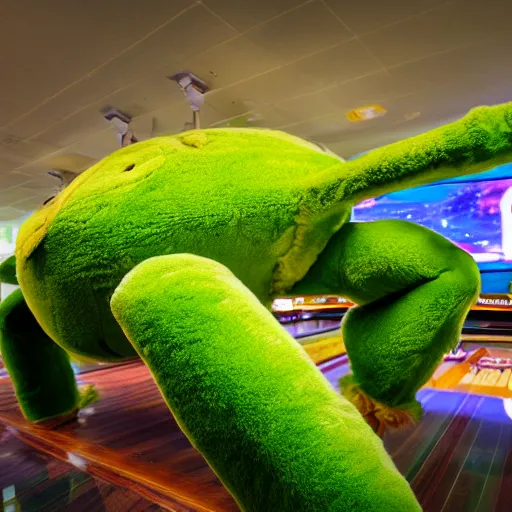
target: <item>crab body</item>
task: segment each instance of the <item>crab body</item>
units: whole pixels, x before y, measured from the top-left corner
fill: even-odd
[[[61,346],[73,354],[99,360],[114,360],[135,355],[133,349],[112,316],[109,300],[120,281],[130,270],[149,257],[182,253],[199,255],[225,264],[262,302],[268,302],[273,291],[288,287],[303,277],[332,235],[350,217],[351,203],[324,208],[319,203],[307,211],[302,207],[313,186],[315,176],[329,168],[343,166],[341,160],[297,138],[280,133],[263,130],[210,130],[154,139],[118,151],[81,175],[53,201],[34,214],[21,229],[16,252],[18,278],[26,300],[43,328]],[[302,255],[299,260],[286,261],[297,251]]]
[[[316,511],[420,510],[415,498],[366,423],[381,435],[383,428],[417,420],[422,412],[415,393],[428,380],[443,355],[457,344],[465,316],[478,295],[481,280],[473,258],[436,233],[407,222],[350,223],[351,208],[358,202],[386,193],[454,176],[484,171],[512,159],[512,103],[495,107],[476,109],[459,121],[347,162],[313,144],[287,134],[268,130],[226,129],[195,131],[134,144],[109,156],[85,172],[25,222],[19,232],[16,250],[16,275],[21,288],[0,305],[0,347],[25,417],[34,422],[58,421],[75,413],[81,403],[67,355],[104,362],[139,356],[150,369],[168,405],[192,443],[201,451],[243,510]],[[337,293],[358,304],[344,317],[343,335],[353,372],[342,384],[346,399],[338,396],[292,338],[286,334],[265,308],[276,294]],[[14,281],[11,264],[0,265],[0,279]]]

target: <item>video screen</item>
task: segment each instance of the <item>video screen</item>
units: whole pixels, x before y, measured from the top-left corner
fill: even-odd
[[[407,220],[424,226],[441,234],[472,255],[478,264],[484,264],[492,262],[512,263],[512,178],[481,181],[459,181],[455,180],[394,193],[365,201],[354,208],[352,220],[356,222],[371,221],[382,219],[394,219]]]

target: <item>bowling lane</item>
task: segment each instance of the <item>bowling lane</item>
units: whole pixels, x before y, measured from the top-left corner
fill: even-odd
[[[398,468],[410,483],[425,512],[504,512],[510,510],[510,488],[512,481],[512,399],[484,394],[444,389],[434,389],[426,387],[419,392],[418,397],[424,409],[424,416],[418,424],[400,431],[386,432],[383,442]],[[345,355],[318,366],[336,390],[340,378],[349,372],[349,365]],[[487,388],[497,387],[508,373],[487,370],[483,375]],[[456,371],[458,363],[446,364],[449,371]],[[498,354],[502,358],[507,354],[500,350]],[[497,378],[498,372],[503,378]]]
[[[330,383],[338,392],[340,388],[339,383],[340,379],[349,373],[350,369],[347,356],[346,355],[342,355],[324,363],[318,365],[319,368]]]
[[[509,490],[512,483],[512,410],[510,402],[501,398],[451,390],[425,388],[418,393],[426,414],[418,424],[399,432],[386,433],[384,443],[398,468],[411,484],[426,512],[498,512],[510,510]],[[119,468],[129,469],[133,486],[140,486],[143,481],[147,493],[151,485],[161,485],[161,475],[165,475],[167,503],[173,503],[177,484],[182,494],[184,487],[179,479],[186,476],[190,482],[199,482],[194,495],[204,501],[222,503],[219,509],[233,510],[231,502],[203,460],[190,446],[171,417],[147,369],[139,362],[129,365],[106,368],[80,376],[84,384],[95,383],[102,398],[82,419],[82,423],[59,428],[59,434],[71,448],[78,443],[85,457],[94,458],[102,457],[103,468],[113,467],[108,475],[91,472],[95,476],[83,483],[80,470],[70,468],[78,477],[79,488],[86,489],[92,504],[85,508],[75,507],[68,510],[120,510],[133,510],[129,507],[113,509],[97,499],[93,486],[110,485],[117,490]],[[48,475],[44,460],[35,459],[35,474],[26,464],[22,454],[3,440],[1,444],[19,460],[19,467],[9,465],[9,457],[0,457],[0,482],[5,488],[15,485],[16,496],[28,500],[32,489],[37,489],[33,475],[50,487],[55,483],[67,487]],[[349,371],[348,358],[343,354],[318,365],[332,386],[338,389],[339,379]],[[0,396],[0,414],[4,404],[11,403],[3,413],[6,419],[24,429],[25,424],[13,399],[11,387],[6,383],[0,389],[6,396]],[[451,371],[464,364],[451,363],[445,366]],[[143,503],[137,510],[153,510],[150,504]],[[57,501],[65,494],[60,487],[55,492]],[[121,503],[120,495],[111,490],[115,503]],[[52,433],[43,432],[46,444],[50,442]],[[97,477],[107,479],[111,484],[98,484]],[[63,469],[58,470],[65,474],[69,465],[62,461]],[[23,481],[25,476],[31,480],[24,486]]]
[[[283,324],[283,326],[294,338],[299,339],[309,336],[312,336],[332,331],[340,327],[341,320],[331,319],[314,319],[293,323]]]

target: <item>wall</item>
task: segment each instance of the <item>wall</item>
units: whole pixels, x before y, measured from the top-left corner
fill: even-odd
[[[3,261],[14,253],[16,240],[19,228],[28,215],[14,221],[6,222],[0,222],[0,262]],[[19,287],[2,283],[0,285],[0,300],[4,300],[8,295]]]

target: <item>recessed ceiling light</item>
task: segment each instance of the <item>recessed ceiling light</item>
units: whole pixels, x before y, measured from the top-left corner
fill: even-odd
[[[351,122],[357,122],[370,120],[376,118],[381,117],[387,113],[386,109],[379,105],[370,105],[366,106],[357,108],[350,111],[346,113],[347,119]]]

